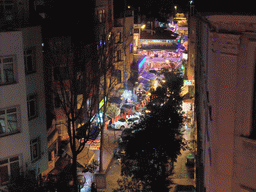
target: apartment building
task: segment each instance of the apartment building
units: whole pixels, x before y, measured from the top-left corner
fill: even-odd
[[[15,176],[19,173],[20,169],[26,170],[26,165],[30,163],[31,156],[30,153],[30,143],[29,126],[27,110],[27,104],[26,81],[23,50],[23,37],[21,31],[0,32],[1,42],[0,54],[1,62],[1,67],[0,108],[1,112],[0,119],[0,157],[0,177],[1,179],[0,186],[5,185],[9,181],[9,177]]]
[[[114,62],[114,67],[117,78],[117,85],[115,88],[116,90],[120,89],[124,89],[131,90],[131,86],[129,81],[128,81],[131,76],[131,66],[133,62],[134,45],[133,40],[134,28],[134,19],[133,10],[129,9],[125,11],[127,13],[121,15],[122,17],[115,18],[115,25],[113,29],[115,36],[115,41]]]
[[[30,20],[30,6],[29,1],[6,1],[4,0],[0,2],[1,11],[0,30],[0,59],[0,78],[0,107],[1,113],[0,126],[0,170],[0,187],[8,183],[10,178],[19,174],[19,171],[33,170],[36,177],[40,177],[40,174],[48,167],[47,162],[48,156],[47,149],[45,107],[44,94],[43,71],[42,42],[41,27],[36,25],[37,19]]]
[[[26,82],[27,106],[28,120],[30,139],[31,164],[29,167],[30,169],[34,169],[36,173],[36,176],[39,176],[42,172],[48,168],[47,138],[46,135],[47,130],[46,121],[45,91],[44,80],[43,60],[41,26],[37,26],[35,27],[29,27],[20,29],[23,35],[23,47]]]
[[[256,17],[243,15],[205,15],[192,17],[194,24],[189,26],[193,33],[196,34],[193,44],[196,45],[194,54],[195,62],[195,71],[196,93],[195,99],[197,128],[198,132],[197,136],[197,191],[202,191],[213,192],[217,191],[234,192],[249,192],[256,191],[256,160],[255,156],[256,152],[255,131],[255,75]]]

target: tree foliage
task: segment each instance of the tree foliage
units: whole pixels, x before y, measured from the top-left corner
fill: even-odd
[[[151,101],[149,105],[152,106],[151,113],[145,120],[131,128],[130,133],[123,136],[120,144],[120,148],[125,151],[124,155],[122,157],[122,174],[132,178],[135,182],[140,182],[144,191],[169,191],[168,186],[172,183],[168,177],[172,174],[173,167],[172,166],[180,152],[180,151],[186,147],[184,140],[182,136],[181,129],[183,122],[181,107],[182,98],[179,96],[183,83],[183,79],[179,72],[179,71],[174,70],[171,72],[165,72],[164,74],[166,82],[161,84],[161,88],[156,89],[155,91],[151,93],[155,97]]]

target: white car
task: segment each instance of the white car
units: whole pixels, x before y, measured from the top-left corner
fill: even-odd
[[[122,118],[120,119],[116,122],[113,124],[111,124],[111,127],[114,129],[123,129],[128,127],[127,120]]]
[[[130,126],[135,123],[139,123],[140,122],[140,118],[137,116],[131,116],[131,117],[127,119],[128,126]]]

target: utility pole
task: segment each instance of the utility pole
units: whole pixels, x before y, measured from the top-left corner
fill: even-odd
[[[103,115],[100,110],[99,108],[99,111],[102,115],[100,122],[101,135],[100,148],[100,159],[99,172],[102,173],[103,173],[103,158],[104,134],[105,122],[106,104],[106,45],[105,47],[106,41],[106,36],[105,32],[106,26],[104,25],[102,44],[102,48],[101,53],[103,56],[101,61],[101,65],[103,68],[103,103]]]
[[[123,72],[124,76],[123,74],[124,82],[124,89],[127,90],[127,79],[126,64],[126,40],[125,42],[126,38],[126,29],[125,25],[126,15],[126,9],[127,3],[126,5],[126,0],[124,0],[124,7],[123,22],[123,48],[124,52],[123,65]]]

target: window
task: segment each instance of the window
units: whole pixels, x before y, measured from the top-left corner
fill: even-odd
[[[28,74],[35,73],[36,71],[35,53],[35,49],[27,49],[29,50],[25,50],[24,53],[24,59],[25,69],[25,73]]]
[[[0,0],[0,18],[4,18],[5,21],[12,21],[14,18],[14,1],[12,0]]]
[[[0,57],[0,84],[11,83],[15,82],[14,81],[14,57],[12,56],[8,56],[10,57]]]
[[[30,141],[30,145],[31,159],[32,162],[37,160],[40,159],[41,155],[41,142],[40,137],[38,137]]]
[[[134,29],[132,24],[130,27],[130,36],[132,36],[134,32]]]
[[[121,83],[121,70],[114,70],[113,73],[113,77],[114,75],[117,79],[117,83]]]
[[[133,43],[130,43],[130,53],[133,53]]]
[[[116,43],[120,43],[122,38],[122,33],[120,32],[118,32],[116,36]]]
[[[0,135],[2,135],[14,133],[19,131],[18,122],[18,111],[16,107],[12,108],[4,109],[0,109]]]
[[[56,124],[56,129],[58,130],[58,134],[61,136],[68,134],[67,129],[67,123],[64,121],[58,121]]]
[[[63,80],[67,80],[68,78],[68,67],[64,66],[57,66],[59,67],[54,67],[53,72],[54,80],[56,81]]]
[[[54,98],[54,107],[56,108],[60,108],[61,106],[61,101],[59,96],[57,94]]]
[[[37,103],[37,95],[35,94],[31,95],[30,94],[27,98],[27,104],[28,116],[29,120],[34,118],[38,116]]]
[[[98,20],[100,23],[105,22],[105,10],[98,10],[97,14]]]
[[[117,56],[116,61],[121,61],[121,50],[118,50],[117,52]]]
[[[0,160],[0,176],[2,184],[4,184],[9,181],[10,176],[12,178],[18,176],[20,171],[19,167],[20,165],[20,161],[19,163],[20,158],[19,156],[15,156],[15,157],[8,158],[6,159]]]

